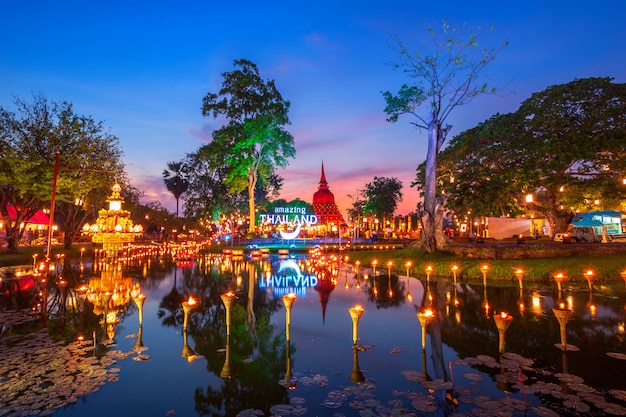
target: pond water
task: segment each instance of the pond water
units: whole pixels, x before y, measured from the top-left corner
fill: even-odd
[[[45,308],[51,318],[44,323],[22,304],[30,299],[2,294],[0,353],[0,416],[52,415],[57,416],[288,416],[499,416],[626,415],[626,287],[620,280],[613,285],[562,284],[561,292],[555,285],[518,284],[516,279],[508,285],[454,282],[452,276],[429,278],[412,270],[409,276],[389,274],[386,268],[356,270],[349,264],[297,255],[238,259],[221,255],[200,257],[179,264],[151,258],[116,266],[96,264],[75,265],[68,285],[50,287]],[[499,333],[495,321],[504,315],[509,328]],[[556,317],[559,307],[569,315],[561,327]],[[348,309],[362,306],[361,317],[355,321]],[[294,293],[292,309],[287,309],[283,297]],[[198,304],[183,309],[191,296]],[[84,282],[89,290],[78,289]]]

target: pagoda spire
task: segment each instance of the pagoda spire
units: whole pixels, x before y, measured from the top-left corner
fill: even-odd
[[[328,183],[325,177],[324,164],[322,161],[321,174],[321,176],[320,181],[318,187],[318,189],[328,189]]]

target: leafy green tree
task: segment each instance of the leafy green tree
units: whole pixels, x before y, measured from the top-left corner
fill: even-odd
[[[439,185],[447,197],[446,207],[458,214],[471,213],[475,216],[516,216],[526,211],[518,203],[517,199],[509,191],[517,170],[507,161],[505,149],[511,137],[519,137],[520,127],[515,114],[497,115],[484,122],[455,136],[444,150],[440,152],[437,179]],[[418,168],[416,182],[423,183],[425,164],[421,164]]]
[[[52,201],[55,165],[59,168],[56,184],[56,201],[65,234],[65,245],[69,247],[81,223],[90,213],[84,208],[101,206],[116,175],[125,176],[118,139],[104,129],[101,122],[96,122],[90,117],[76,115],[70,102],[50,101],[41,94],[36,94],[31,103],[18,98],[14,100],[14,112],[0,107],[0,210],[6,231],[9,251],[16,251],[23,231],[19,224],[27,221],[40,209]],[[7,204],[13,205],[17,213],[16,220],[10,220],[5,210]],[[58,164],[54,163],[58,152],[59,156]]]
[[[403,197],[402,192],[402,182],[394,177],[379,177],[375,176],[372,182],[366,184],[362,194],[365,199],[364,212],[374,214],[382,218],[385,214],[392,215],[395,211],[399,202],[401,202]]]
[[[565,230],[575,212],[603,208],[619,210],[626,195],[626,190],[622,182],[626,171],[626,84],[616,84],[609,78],[587,78],[549,87],[525,100],[515,113],[496,116],[456,137],[442,154],[447,169],[454,173],[455,183],[445,182],[445,189],[456,208],[461,207],[461,201],[474,205],[485,213],[494,211],[499,206],[513,208],[548,219],[553,233]],[[533,196],[532,201],[525,200],[528,194]],[[438,174],[445,177],[446,173],[441,169]],[[480,203],[481,198],[489,202]]]
[[[256,65],[247,59],[234,60],[235,70],[223,73],[222,87],[218,93],[208,93],[203,100],[202,112],[204,116],[223,117],[227,123],[213,132],[212,147],[217,153],[213,156],[221,159],[227,167],[225,182],[230,191],[236,193],[247,189],[250,220],[249,233],[255,232],[255,189],[259,180],[267,180],[273,173],[275,168],[286,166],[289,159],[295,157],[294,137],[283,128],[290,123],[288,116],[290,102],[283,99],[272,80],[265,81],[261,78]]]
[[[179,217],[179,200],[182,194],[186,192],[189,186],[189,182],[182,170],[182,162],[174,162],[167,162],[167,168],[163,172],[163,179],[167,189],[173,194],[176,200],[176,217]]]
[[[446,199],[437,194],[437,156],[443,145],[452,126],[445,122],[454,109],[468,103],[478,95],[495,92],[494,88],[489,88],[485,78],[482,74],[487,65],[495,58],[500,49],[480,49],[477,35],[472,34],[465,40],[461,40],[461,33],[444,21],[440,32],[430,29],[435,50],[430,54],[422,52],[413,53],[397,38],[397,50],[401,58],[396,68],[403,69],[408,76],[420,81],[413,85],[403,85],[397,93],[383,92],[386,103],[385,111],[389,116],[388,121],[396,122],[401,115],[409,114],[415,118],[412,124],[420,129],[425,129],[428,134],[428,148],[425,169],[424,182],[417,184],[423,195],[423,205],[418,206],[418,215],[422,224],[423,232],[418,244],[429,253],[446,247],[447,243],[442,230],[443,209]],[[424,116],[419,114],[418,110],[423,104],[427,109]]]

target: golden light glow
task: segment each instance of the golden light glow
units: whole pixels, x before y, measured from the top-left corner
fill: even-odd
[[[190,296],[188,300],[187,299],[187,304],[190,306],[192,306],[196,304],[197,304],[197,302],[194,298]]]

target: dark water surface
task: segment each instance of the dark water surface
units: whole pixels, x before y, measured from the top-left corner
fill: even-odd
[[[612,285],[563,284],[562,292],[554,285],[495,286],[463,283],[441,278],[429,280],[416,272],[409,278],[378,269],[374,280],[371,270],[361,269],[358,274],[346,264],[313,262],[304,257],[279,258],[275,256],[253,261],[220,256],[200,258],[184,264],[158,262],[119,268],[87,265],[81,276],[89,288],[82,308],[77,288],[50,289],[48,306],[56,319],[47,321],[47,328],[11,311],[8,296],[4,294],[3,331],[0,343],[0,415],[109,416],[257,416],[284,415],[323,416],[497,416],[626,415],[626,287],[621,280]],[[561,305],[572,313],[565,326],[566,344],[563,350],[560,327],[552,308]],[[504,311],[513,318],[504,335],[503,353],[495,319]],[[358,323],[358,345],[353,344],[353,323],[348,309],[358,304],[365,309]],[[296,295],[288,327],[283,296],[292,292]],[[222,294],[234,292],[229,325]],[[187,314],[187,328],[182,303],[192,297],[199,302]],[[434,318],[421,323],[417,315],[431,308]],[[132,297],[146,295],[141,313]],[[422,329],[426,329],[426,344],[422,350]],[[75,342],[78,333],[86,337],[84,342]]]

